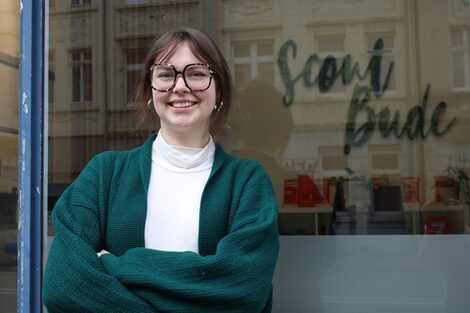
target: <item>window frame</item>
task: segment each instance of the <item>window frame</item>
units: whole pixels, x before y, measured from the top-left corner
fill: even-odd
[[[398,79],[397,81],[398,73],[398,59],[397,36],[396,32],[392,31],[387,31],[385,32],[369,32],[365,34],[365,48],[367,59],[365,64],[369,64],[370,60],[373,55],[373,47],[369,46],[369,39],[375,39],[374,43],[381,38],[383,39],[388,37],[392,39],[393,45],[392,49],[384,46],[382,54],[382,66],[383,64],[383,57],[392,57],[394,66],[393,65],[392,74],[394,89],[388,89],[383,93],[382,97],[392,96],[397,95],[398,91]],[[380,88],[382,89],[384,81],[382,81],[382,76],[386,76],[388,72],[389,66],[382,68],[380,80],[381,85]],[[365,78],[370,81],[370,71]]]
[[[237,84],[237,78],[235,75],[235,65],[250,65],[250,70],[249,79],[253,80],[258,78],[259,70],[259,64],[268,63],[274,64],[274,38],[260,38],[262,39],[241,40],[231,41],[232,48],[233,62],[232,60],[233,67],[234,79],[234,83]],[[250,53],[249,56],[237,57],[235,54],[235,45],[242,43],[248,44]],[[258,46],[260,42],[270,42],[272,45],[272,55],[258,55]],[[273,77],[270,78],[273,84],[275,80],[275,74],[273,70]]]
[[[313,68],[314,72],[319,74],[324,62],[327,57],[334,57],[336,62],[337,70],[341,67],[346,56],[345,46],[346,38],[345,34],[330,34],[328,35],[323,35],[315,36],[314,43],[315,41],[315,50],[317,53],[318,58],[318,62],[314,62]],[[348,95],[349,91],[348,85],[344,84],[340,78],[336,78],[335,82],[327,92],[321,92],[318,83],[316,91],[318,99],[333,98],[343,98]],[[342,50],[326,51],[320,51],[320,41],[327,39],[334,39],[342,39]],[[340,91],[333,91],[334,85],[339,83],[342,84],[343,89]]]
[[[129,88],[129,71],[137,71],[139,76],[144,66],[145,57],[141,58],[141,63],[133,63],[129,62],[129,54],[134,53],[138,55],[141,53],[146,56],[148,50],[148,46],[142,47],[137,46],[133,48],[129,47],[123,48],[124,62],[124,71],[125,75],[123,83],[124,85],[124,96],[127,102],[126,101],[128,107],[133,107],[136,105],[133,101],[133,94],[129,94],[130,89]],[[132,91],[135,92],[135,89]],[[137,87],[137,81],[136,84]]]
[[[91,6],[91,0],[71,0],[70,4],[72,8],[73,7],[76,7]]]
[[[19,160],[20,168],[18,180],[19,193],[18,204],[18,282],[17,301],[19,313],[40,313],[42,309],[41,293],[43,264],[43,223],[44,213],[43,209],[44,181],[43,171],[44,127],[44,63],[45,0],[22,2],[22,8],[20,12],[20,56],[20,63],[19,110]]]
[[[469,39],[470,33],[470,28],[459,28],[455,29],[451,29],[450,32],[451,61],[453,65],[454,59],[454,52],[463,52],[463,63],[464,63],[462,67],[464,72],[464,87],[457,87],[455,86],[453,66],[450,67],[451,71],[450,77],[451,85],[451,90],[455,92],[466,92],[470,91],[470,38]],[[452,40],[452,36],[455,32],[459,32],[462,37],[462,46],[453,46]]]
[[[76,48],[69,50],[70,66],[70,77],[71,103],[75,105],[84,104],[88,104],[93,102],[93,52],[91,47],[84,48]],[[74,93],[76,86],[76,82],[74,82],[74,68],[79,67],[79,77],[78,86],[79,98],[78,100],[74,99]],[[90,66],[90,70],[91,80],[86,80],[85,67],[89,65]],[[87,84],[89,84],[90,94],[90,99],[86,99],[86,94]],[[80,60],[73,60],[73,53],[80,53]],[[89,51],[90,58],[86,60],[85,55]]]

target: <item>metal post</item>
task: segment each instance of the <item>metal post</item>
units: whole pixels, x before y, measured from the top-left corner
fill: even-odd
[[[43,66],[44,22],[44,0],[20,0],[20,68],[19,115],[19,157],[18,244],[18,312],[23,313],[41,313],[42,240],[42,193],[43,189],[42,180],[43,173],[42,168],[43,159],[42,155],[43,141]]]

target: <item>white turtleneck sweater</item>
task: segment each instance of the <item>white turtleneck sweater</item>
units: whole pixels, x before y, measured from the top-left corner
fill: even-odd
[[[152,148],[152,165],[147,200],[147,214],[145,228],[145,247],[165,251],[192,251],[198,253],[199,214],[202,193],[211,171],[214,159],[215,145],[211,137],[205,148],[193,148],[174,146],[169,145],[160,132],[154,141]]]

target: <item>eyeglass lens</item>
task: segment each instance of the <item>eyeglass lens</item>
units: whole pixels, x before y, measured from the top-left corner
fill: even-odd
[[[209,88],[211,80],[211,74],[208,66],[201,64],[193,64],[185,67],[182,74],[186,85],[191,91],[201,91]],[[152,86],[159,91],[167,91],[173,88],[176,83],[178,73],[172,65],[166,64],[158,64],[153,67],[152,72]]]

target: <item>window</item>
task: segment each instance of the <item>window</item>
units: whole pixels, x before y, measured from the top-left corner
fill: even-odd
[[[124,0],[124,5],[130,5],[145,4],[149,2],[148,0]]]
[[[129,105],[132,102],[137,85],[139,80],[139,76],[143,67],[143,63],[145,59],[148,48],[139,48],[137,49],[131,49],[125,50],[126,74],[126,97]]]
[[[469,75],[470,67],[470,55],[470,33],[468,29],[459,29],[451,32],[452,60],[452,86],[454,90],[466,90],[470,89],[470,79]]]
[[[71,5],[74,6],[84,6],[89,5],[91,4],[91,0],[71,0]]]
[[[393,34],[375,34],[367,36],[367,51],[370,56],[369,59],[369,66],[374,68],[368,68],[369,70],[368,74],[370,79],[370,85],[375,92],[387,92],[396,90],[395,61],[395,42]],[[380,57],[380,64],[372,61],[374,57]],[[377,77],[376,75],[370,73],[378,73]]]
[[[80,103],[89,102],[92,100],[92,71],[91,52],[91,48],[85,49],[77,49],[71,51],[71,63],[72,85],[72,102],[76,103]]]
[[[257,78],[273,83],[274,82],[273,45],[273,40],[260,40],[255,42],[247,41],[237,42],[233,43],[234,69],[234,79],[237,85],[244,85]]]
[[[48,100],[50,104],[54,103],[55,75],[55,55],[54,51],[49,51],[49,62],[48,81]]]
[[[347,159],[343,152],[344,148],[341,146],[319,146],[318,151],[321,158],[322,164],[322,171],[344,171],[344,169],[348,167]]]
[[[155,36],[185,24],[200,28],[212,35],[229,63],[235,88],[224,136],[217,138],[226,151],[236,156],[258,160],[272,180],[279,205],[279,230],[282,235],[330,235],[325,237],[281,236],[280,264],[274,282],[273,312],[345,312],[406,311],[463,312],[470,307],[466,262],[454,260],[470,260],[469,237],[462,234],[470,232],[469,200],[439,179],[451,160],[463,153],[470,159],[470,14],[467,0],[435,1],[399,1],[349,0],[345,1],[233,0],[217,1],[159,0],[73,1],[55,0],[55,8],[43,13],[49,32],[43,47],[54,50],[47,65],[47,51],[42,57],[49,71],[50,101],[44,112],[44,137],[49,146],[44,149],[44,177],[49,209],[90,158],[103,150],[127,150],[141,143],[148,131],[158,130],[159,122],[137,127],[132,99],[145,56]],[[448,218],[449,233],[461,235],[442,238],[414,236],[429,233],[428,215]],[[16,164],[1,157],[0,188],[11,164]],[[73,62],[77,82],[72,90],[72,51],[81,51]],[[2,97],[1,107],[11,103],[13,109],[20,107],[17,101]],[[17,88],[4,82],[0,87],[17,96]],[[366,103],[365,93],[354,94],[353,90],[365,92],[366,88],[375,88]],[[19,119],[0,111],[0,120],[15,121]],[[45,257],[52,236],[43,241]],[[324,80],[321,89],[317,78],[322,69]],[[45,221],[50,237],[55,229]],[[84,98],[87,82],[90,102]],[[0,255],[7,255],[0,241]],[[10,194],[12,185],[0,191]],[[292,286],[293,281],[296,301],[292,301]],[[7,149],[0,137],[0,150]],[[297,267],[301,258],[305,267]]]
[[[378,144],[376,145],[370,145],[369,148],[370,166],[369,166],[371,174],[375,174],[379,175],[386,174],[397,174],[400,169],[400,145],[396,144]]]
[[[318,78],[318,86],[321,94],[325,95],[336,94],[341,94],[345,92],[345,85],[340,77],[336,78],[336,74],[339,70],[344,58],[344,36],[332,36],[330,37],[321,37],[316,39],[317,48],[319,59],[318,63],[314,63],[319,67],[314,71],[319,73]]]

